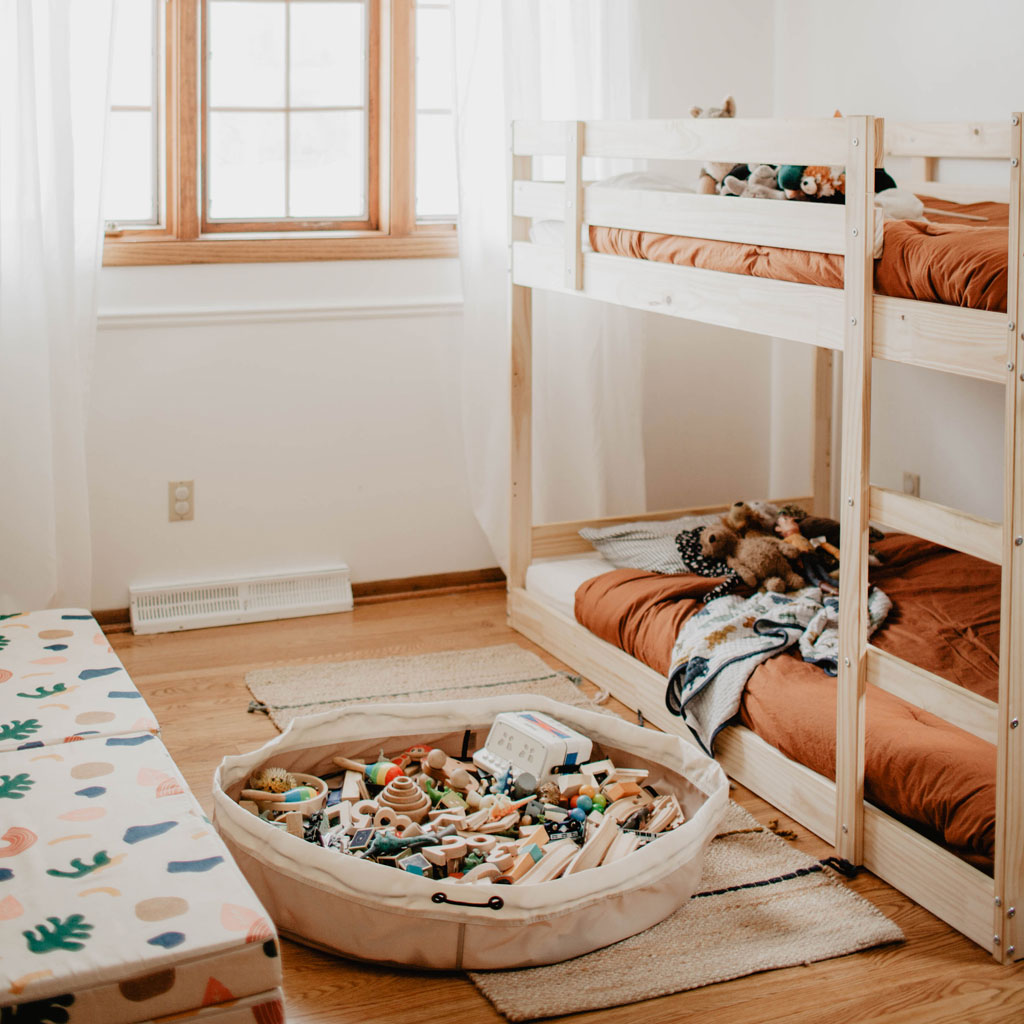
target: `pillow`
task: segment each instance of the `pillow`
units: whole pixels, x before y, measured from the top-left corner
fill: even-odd
[[[669,520],[634,521],[600,528],[587,527],[580,530],[579,535],[592,544],[609,562],[620,568],[630,568],[662,574],[682,573],[688,571],[683,563],[676,545],[676,536],[681,530],[696,529],[720,521],[720,513],[701,516],[687,516]]]

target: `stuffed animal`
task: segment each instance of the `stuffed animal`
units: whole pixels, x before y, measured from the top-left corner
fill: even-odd
[[[757,533],[770,535],[774,524],[767,521],[752,507],[744,501],[736,501],[721,518],[721,523],[742,537],[750,533]]]
[[[716,194],[719,190],[720,185],[726,176],[732,174],[736,166],[731,162],[706,162],[703,166],[696,187],[696,192],[700,194]],[[727,96],[720,107],[707,108],[693,107],[690,112],[692,117],[697,118],[735,117],[735,104],[732,96]]]
[[[839,202],[845,202],[845,168],[839,167],[792,165],[783,165],[778,168],[777,180],[779,189],[783,191],[787,199],[812,199]],[[896,183],[883,167],[875,169],[874,190],[876,194],[895,188]]]
[[[731,174],[726,176],[720,187],[720,193],[724,195],[734,195],[746,198],[787,199],[786,193],[777,187],[777,170],[774,166],[765,164],[749,164],[749,175],[743,180]]]
[[[753,587],[763,584],[766,590],[780,592],[803,587],[806,581],[793,570],[791,562],[799,560],[800,551],[773,536],[754,534],[742,537],[725,525],[704,527],[701,534],[701,550],[705,557],[724,559],[729,568],[733,569],[745,583]]]
[[[779,514],[775,528],[785,543],[790,544],[800,553],[800,561],[805,576],[810,583],[818,585],[825,593],[838,593],[838,581],[829,575],[822,564],[814,545],[802,532],[796,519],[786,514]]]

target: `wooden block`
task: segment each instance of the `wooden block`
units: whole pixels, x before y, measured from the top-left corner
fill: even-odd
[[[544,857],[544,851],[535,843],[531,843],[523,850],[515,860],[511,868],[505,873],[516,882],[521,878],[538,862]]]
[[[531,843],[534,843],[539,846],[544,846],[548,840],[548,833],[542,825],[539,825],[531,827],[522,833],[516,844],[521,850]]]
[[[645,827],[647,832],[658,833],[670,827],[678,820],[683,819],[683,813],[674,794],[667,794],[655,798],[651,815]]]
[[[302,838],[304,830],[303,825],[303,820],[301,812],[295,811],[290,811],[284,817],[286,829],[289,834]]]
[[[463,875],[461,881],[464,883],[488,883],[501,876],[501,871],[498,866],[492,863],[485,862],[478,865]]]
[[[368,793],[362,772],[347,769],[344,776],[341,793],[341,800],[352,802],[368,799]]]
[[[505,872],[511,869],[514,862],[514,858],[512,854],[502,851],[494,850],[487,858],[486,863],[490,863],[496,866],[500,872]]]
[[[634,796],[640,792],[640,786],[635,782],[629,781],[607,784],[603,787],[602,791],[610,803],[614,803],[617,801],[629,796]]]
[[[615,767],[606,780],[606,783],[621,782],[630,781],[640,783],[647,779],[649,775],[649,770],[645,769],[631,769]]]
[[[615,771],[615,767],[613,763],[610,759],[603,759],[603,760],[591,762],[580,766],[579,770],[593,786],[598,787]]]
[[[578,794],[579,788],[587,782],[586,777],[580,773],[556,776],[555,781],[558,787],[561,798],[566,800]]]

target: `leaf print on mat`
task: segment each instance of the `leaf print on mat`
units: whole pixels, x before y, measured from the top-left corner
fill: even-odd
[[[20,773],[16,776],[0,775],[0,798],[21,799],[35,782],[27,773]]]
[[[101,850],[94,855],[92,863],[87,865],[83,862],[82,858],[76,857],[71,860],[72,871],[66,871],[55,869],[49,869],[45,872],[50,876],[77,879],[81,878],[102,867],[110,864],[110,858],[105,850]]]
[[[63,920],[57,917],[48,917],[47,920],[52,927],[48,928],[45,924],[36,925],[37,936],[31,929],[22,933],[31,952],[40,954],[58,950],[81,950],[84,946],[84,940],[89,938],[93,925],[86,922],[82,914],[75,914]]]
[[[11,740],[20,740],[28,738],[31,734],[42,728],[42,724],[38,720],[31,718],[23,721],[16,720],[0,725],[0,741]]]

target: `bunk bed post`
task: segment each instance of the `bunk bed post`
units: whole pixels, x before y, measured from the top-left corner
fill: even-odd
[[[509,138],[509,252],[508,256],[509,296],[508,316],[509,322],[511,387],[510,392],[510,423],[509,588],[524,588],[527,569],[532,559],[531,543],[532,527],[532,290],[512,283],[512,246],[517,241],[529,241],[530,219],[515,216],[513,210],[516,180],[532,180],[532,156],[517,156],[514,151],[515,127],[513,123]]]
[[[568,121],[566,125],[565,152],[565,238],[564,242],[565,260],[564,282],[566,289],[581,290],[583,286],[583,255],[581,237],[583,222],[583,202],[582,161],[585,126],[583,121]]]
[[[1024,911],[1024,746],[1024,654],[1024,460],[1024,327],[1021,322],[1024,293],[1024,195],[1022,114],[1012,115],[1007,314],[1008,339],[1006,361],[1007,368],[1002,583],[999,676],[999,706],[996,811],[995,883],[993,952],[1006,964],[1024,957],[1024,935],[1018,922]]]
[[[873,306],[874,174],[877,153],[881,153],[882,120],[869,117],[848,117],[848,155],[846,164],[843,383],[841,485],[842,578],[839,608],[839,661],[837,687],[836,770],[836,846],[839,856],[857,865],[863,861],[863,810],[865,699],[867,640],[867,550]]]
[[[832,442],[834,387],[833,382],[833,350],[823,347],[816,347],[815,352],[813,445],[812,456],[812,481],[813,513],[819,516],[830,516],[832,504]]]

